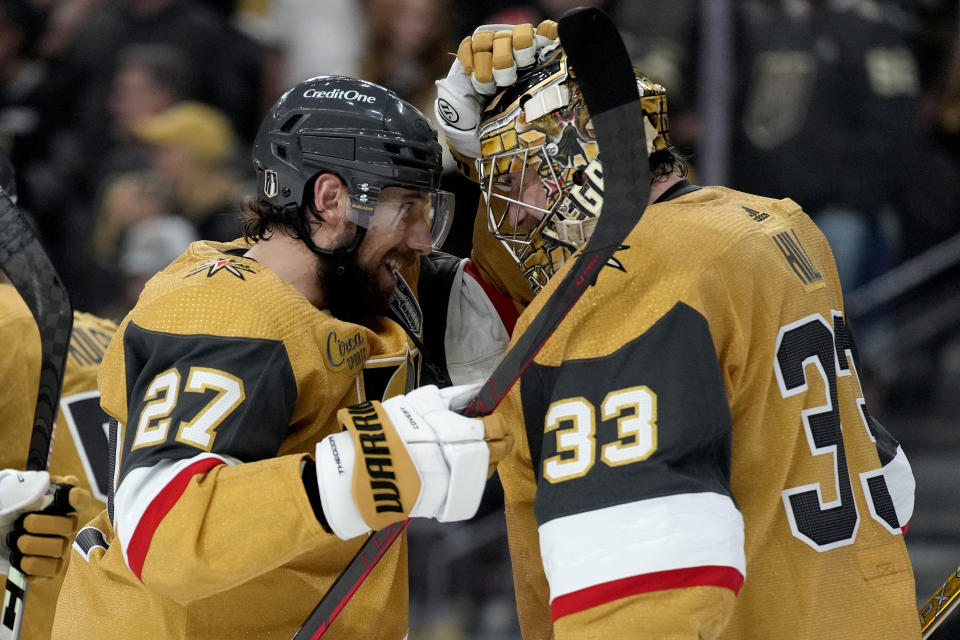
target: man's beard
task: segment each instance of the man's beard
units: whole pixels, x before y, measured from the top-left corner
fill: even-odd
[[[385,290],[381,286],[376,275],[366,271],[358,264],[356,250],[333,255],[327,254],[317,254],[319,261],[317,271],[318,279],[322,286],[327,307],[333,316],[340,320],[373,328],[377,323],[378,318],[388,314],[395,287]],[[405,256],[399,260],[400,264],[407,264],[416,258]],[[390,257],[399,257],[395,251]]]

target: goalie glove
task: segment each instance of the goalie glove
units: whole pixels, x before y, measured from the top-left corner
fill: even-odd
[[[478,131],[481,113],[487,102],[501,89],[516,82],[518,71],[534,65],[542,53],[558,45],[556,21],[544,20],[536,29],[529,23],[517,25],[484,25],[463,40],[459,46],[456,59],[446,77],[437,81],[437,98],[435,102],[436,119],[445,135],[451,151],[466,172],[473,164],[467,160],[479,157],[481,153]],[[475,174],[467,176],[476,181]]]
[[[0,472],[0,572],[7,573],[11,564],[30,578],[53,577],[60,572],[78,526],[77,517],[71,513],[87,505],[90,499],[89,491],[75,486],[79,480],[71,476],[50,478],[46,471],[20,471],[6,468]]]
[[[509,449],[509,439],[505,437],[498,419],[467,418],[450,409],[464,406],[475,394],[477,385],[454,386],[442,389],[429,385],[383,402],[367,402],[339,410],[337,418],[346,431],[325,438],[316,446],[316,464],[320,498],[324,517],[333,533],[346,540],[412,517],[430,517],[442,522],[465,520],[476,514],[486,482],[494,467]]]

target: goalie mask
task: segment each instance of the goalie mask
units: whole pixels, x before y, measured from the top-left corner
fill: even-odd
[[[389,187],[401,187],[419,192],[418,208],[431,233],[433,247],[440,246],[449,230],[453,212],[453,195],[439,189],[443,158],[436,132],[419,110],[382,86],[344,76],[318,76],[304,81],[288,91],[273,105],[261,124],[253,146],[253,160],[257,175],[257,199],[286,211],[291,222],[299,219],[301,205],[313,177],[324,172],[334,173],[345,183],[349,196],[347,218],[361,229],[349,250],[356,250],[365,232],[374,223],[374,215],[380,190]]]
[[[488,228],[519,264],[534,293],[538,292],[577,249],[589,240],[601,212],[603,193],[602,157],[583,96],[561,48],[557,48],[534,68],[496,96],[484,111],[480,127],[481,157],[476,161],[486,207]],[[648,153],[670,148],[665,89],[637,72],[637,82],[646,119],[645,128]]]

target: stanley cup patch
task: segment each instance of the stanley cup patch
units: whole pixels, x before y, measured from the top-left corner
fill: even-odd
[[[267,197],[272,198],[278,194],[278,177],[275,171],[268,169],[264,171],[264,182],[263,191]]]

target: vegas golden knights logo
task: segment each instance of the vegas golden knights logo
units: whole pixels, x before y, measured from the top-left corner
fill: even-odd
[[[803,51],[766,51],[758,54],[751,70],[743,121],[743,129],[751,143],[759,149],[768,150],[778,147],[801,131],[809,110],[817,71],[817,61],[811,53]]]
[[[264,185],[263,189],[266,196],[271,198],[276,196],[278,192],[278,177],[275,171],[268,169],[264,173]]]

